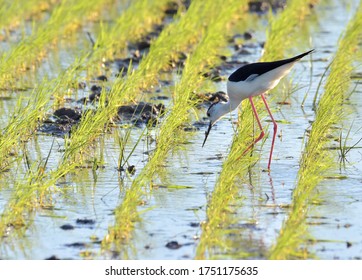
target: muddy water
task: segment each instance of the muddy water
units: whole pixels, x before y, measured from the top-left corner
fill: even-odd
[[[313,56],[313,82],[303,110],[300,106],[310,80],[309,63],[307,59],[297,64],[290,76],[300,89],[287,98],[291,105],[279,105],[275,103],[286,98],[274,91],[275,98],[272,103],[275,118],[279,123],[279,136],[276,142],[271,174],[262,171],[267,165],[270,136],[262,148],[261,161],[253,168],[249,183],[240,187],[240,200],[234,208],[239,221],[240,235],[234,238],[236,246],[239,239],[250,240],[251,250],[259,251],[259,258],[265,257],[264,252],[274,243],[288,210],[279,206],[291,203],[291,196],[296,180],[305,133],[315,116],[312,107],[313,96],[321,75],[337,47],[336,43],[354,10],[337,1],[329,1],[333,4],[317,7],[315,13],[319,23],[311,24],[311,39],[317,51]],[[146,204],[140,207],[142,221],[136,224],[135,236],[127,250],[131,259],[193,259],[201,229],[198,224],[206,219],[205,212],[209,196],[212,192],[230,146],[236,112],[222,120],[214,127],[204,148],[201,148],[205,127],[195,132],[190,132],[182,150],[176,153],[165,162],[165,179],[161,181],[159,187],[145,193],[144,199]],[[106,136],[103,144],[104,150],[96,149],[95,156],[103,153],[105,165],[94,171],[86,166],[57,184],[62,191],[54,195],[55,208],[38,211],[23,243],[12,251],[6,239],[0,258],[21,259],[42,259],[54,256],[67,259],[95,258],[99,259],[115,257],[101,252],[99,241],[107,234],[108,226],[114,224],[114,210],[122,201],[124,192],[130,185],[130,179],[123,173],[118,172],[119,147],[115,143],[115,132]],[[362,153],[360,148],[350,150],[347,156],[348,162],[339,170],[335,170],[336,174],[347,175],[345,180],[326,179],[318,186],[320,205],[311,207],[308,220],[310,236],[316,241],[307,247],[317,258],[328,259],[338,258],[349,259],[362,257],[362,228],[359,214],[362,209],[361,198],[362,188]],[[350,114],[343,125],[348,128],[354,119],[349,145],[353,145],[361,138],[362,116],[361,88],[359,87],[348,105]],[[46,157],[53,144],[53,137],[39,134],[36,140],[28,144],[31,158]],[[148,148],[146,141],[142,141],[128,162],[136,167],[135,177],[145,164]],[[61,138],[55,138],[48,168],[55,168],[61,156],[64,142]],[[126,154],[130,152],[144,129],[133,129]],[[242,56],[239,60],[256,61],[260,57],[262,48],[253,48],[250,55]],[[4,207],[11,192],[7,187],[1,187],[0,210]],[[15,100],[2,100],[1,105],[8,113],[15,105]],[[1,178],[2,182],[25,171],[21,168],[9,172]],[[256,41],[263,41],[263,30],[255,30],[255,34],[262,34]],[[301,49],[296,49],[295,53],[304,51],[309,48],[306,43]],[[225,83],[218,83],[217,90],[225,90]],[[164,90],[157,95],[167,95],[168,88]],[[205,116],[205,110],[201,109],[199,117]],[[229,71],[225,70],[222,74],[229,75]],[[125,129],[120,129],[119,133],[125,133]],[[263,121],[263,125],[267,126],[269,122]],[[237,256],[238,247],[233,257]],[[359,1],[353,1],[353,6]]]

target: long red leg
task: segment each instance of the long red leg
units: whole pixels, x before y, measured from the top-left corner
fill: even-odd
[[[257,112],[255,106],[253,102],[252,97],[249,97],[249,100],[251,104],[253,112],[254,112],[254,115],[257,121],[259,127],[261,131],[260,135],[259,136],[256,140],[254,140],[253,144],[251,146],[255,145],[255,144],[263,138],[265,134],[261,124],[261,122]]]
[[[278,127],[276,122],[273,117],[266,100],[264,94],[262,94],[261,97],[269,114],[271,119],[273,123],[273,137],[271,147],[269,159],[268,166],[268,170],[270,170],[270,168],[272,157],[274,147],[274,143],[276,138],[277,131],[277,127]]]
[[[253,97],[249,97],[250,104],[251,104],[254,115],[257,121],[259,127],[261,131],[260,135],[256,138],[250,146],[245,150],[241,156],[243,156],[259,141],[263,138],[265,134],[261,124],[261,122],[260,120],[254,104],[252,98]],[[238,160],[240,158],[239,156]]]

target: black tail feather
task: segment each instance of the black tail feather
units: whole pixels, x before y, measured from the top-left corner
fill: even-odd
[[[299,60],[305,56],[313,52],[315,52],[315,49],[311,49],[313,50],[310,50],[306,52],[294,57],[289,60],[293,60],[291,61],[295,60]]]

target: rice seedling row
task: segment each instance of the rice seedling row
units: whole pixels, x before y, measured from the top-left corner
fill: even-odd
[[[2,34],[0,36],[1,39],[6,40],[10,35],[10,31],[14,30],[23,24],[25,20],[29,20],[30,18],[35,17],[40,14],[47,10],[50,10],[56,3],[56,1],[50,0],[31,0],[29,1],[4,1],[0,8],[0,30],[2,30]]]
[[[34,194],[38,194],[40,189],[36,189],[40,187],[44,190],[39,192],[42,194],[38,198],[39,205],[43,205],[49,202],[51,200],[46,198],[46,193],[52,195],[48,191],[50,187],[52,187],[57,180],[74,169],[77,166],[79,166],[79,162],[75,163],[74,157],[72,163],[69,163],[68,160],[76,155],[82,154],[82,147],[87,146],[87,143],[92,143],[99,133],[103,133],[103,127],[108,121],[111,116],[116,114],[113,112],[117,109],[118,105],[112,103],[114,95],[119,92],[116,83],[113,87],[111,92],[107,97],[107,107],[105,104],[105,95],[101,99],[97,111],[94,115],[91,112],[85,115],[81,123],[78,125],[77,130],[72,131],[72,138],[67,142],[65,154],[57,169],[47,175],[42,172],[41,176],[30,174],[30,176],[24,180],[27,185],[30,181],[33,188],[29,188],[30,192]],[[195,16],[200,10],[203,5],[199,5],[192,15]],[[7,213],[19,213],[21,218],[22,211],[10,211]],[[22,189],[24,185],[20,184],[17,188]],[[10,218],[15,220],[20,217],[10,217]],[[154,63],[154,65],[158,67],[160,63]],[[192,38],[198,34],[192,33]],[[13,206],[8,209],[12,209],[16,206]],[[4,216],[9,218],[9,214]],[[4,218],[7,222],[6,224],[11,224]],[[164,63],[169,62],[166,59]],[[77,134],[81,136],[76,137]]]
[[[202,22],[193,20],[202,10],[208,11],[201,2],[195,1],[195,4],[190,7],[186,15],[178,22],[162,32],[159,38],[155,41],[146,57],[142,61],[136,71],[124,79],[120,79],[116,80],[111,90],[107,95],[103,95],[103,103],[107,97],[107,105],[102,104],[102,99],[95,114],[90,113],[86,115],[82,121],[72,133],[72,136],[66,149],[64,158],[74,160],[73,156],[77,154],[82,147],[86,148],[95,138],[103,133],[104,125],[108,123],[110,119],[116,115],[117,109],[121,104],[124,104],[136,98],[134,96],[147,86],[156,82],[156,77],[162,69],[168,68],[170,58],[176,53],[181,50],[189,48],[189,40],[195,40],[198,36],[200,31],[192,33],[185,33],[185,37],[181,39],[178,37],[169,46],[170,40],[175,37],[174,34],[178,34],[181,29],[193,30],[197,25],[201,26],[206,22],[204,17]],[[97,117],[102,118],[102,121],[93,122]],[[208,13],[210,21],[213,13]],[[192,24],[186,28],[184,24]],[[139,97],[140,98],[143,96],[142,91]],[[165,48],[166,41],[168,49]],[[147,79],[143,78],[146,74]]]
[[[3,89],[7,89],[16,88],[20,75],[30,69],[36,67],[47,54],[47,47],[68,33],[73,32],[81,26],[81,22],[89,17],[94,16],[93,12],[99,9],[104,5],[112,3],[108,1],[84,1],[80,2],[68,1],[62,1],[52,12],[50,17],[46,23],[35,29],[31,35],[18,43],[15,47],[11,48],[8,52],[3,53],[0,59],[1,72],[0,73],[0,87]]]
[[[151,47],[150,53],[142,61],[137,71],[126,80],[126,86],[123,87],[130,90],[127,91],[122,91],[127,93],[128,100],[137,87],[137,83],[140,83],[144,88],[144,78],[141,84],[137,78],[144,75],[137,74],[147,70],[148,81],[154,81],[153,76],[157,75],[160,70],[168,65],[170,57],[164,55],[171,51],[164,49],[163,43],[169,44],[169,39],[176,40],[173,44],[167,46],[172,46],[171,56],[175,50],[181,50],[189,47],[189,40],[193,40],[200,34],[200,30],[194,27],[200,27],[205,25],[205,17],[202,17],[202,21],[196,21],[196,17],[200,15],[201,12],[211,20],[218,9],[215,9],[215,3],[209,4],[209,6],[213,6],[214,9],[212,14],[201,2],[195,2],[195,4],[190,7],[187,14],[188,18],[180,21],[175,27],[170,27],[171,31],[165,30],[154,44],[154,48]],[[94,122],[95,116],[88,114],[85,118],[89,117],[88,121],[84,120],[78,127],[76,131],[72,132],[72,139],[69,141],[78,147],[74,149],[69,146],[65,153],[65,158],[69,158],[76,153],[83,144],[93,140],[96,135],[91,126],[95,124],[97,129],[99,129],[99,125],[106,122],[110,116],[114,115],[114,111],[119,105],[111,98],[113,98],[112,94],[120,91],[117,80],[108,96],[108,102],[103,111],[100,105],[97,111],[96,116],[104,117],[103,121]],[[170,36],[169,33],[174,34],[178,34],[183,30],[187,30],[186,35],[189,37],[183,38]],[[125,95],[118,99],[122,102],[124,102]],[[86,142],[81,141],[76,135],[83,138]],[[93,137],[87,140],[87,136],[91,135]],[[113,102],[116,106],[112,107]],[[186,24],[191,24],[191,26],[187,26]],[[166,34],[164,38],[162,34]],[[163,52],[159,52],[161,48]],[[153,68],[148,65],[153,65]],[[102,99],[99,103],[102,104]]]
[[[77,75],[79,67],[84,60],[81,59],[76,61],[66,70],[62,76],[50,82],[45,82],[33,91],[40,98],[36,98],[34,103],[29,101],[26,107],[19,104],[19,115],[15,115],[4,130],[5,133],[1,140],[1,146],[3,160],[2,170],[8,168],[8,163],[7,156],[15,144],[22,140],[24,141],[26,135],[32,136],[32,134],[39,125],[39,120],[42,120],[45,114],[51,105],[50,102],[50,97],[56,95],[58,92],[65,91]],[[4,219],[2,225],[6,228],[11,222],[5,220],[10,219],[15,220],[19,219],[22,220],[22,216],[27,209],[29,210],[37,205],[42,205],[43,195],[38,196],[39,201],[35,198],[38,193],[37,188],[42,181],[49,179],[41,185],[44,190],[54,185],[55,182],[66,173],[74,169],[75,165],[64,164],[57,169],[51,175],[46,177],[46,173],[44,173],[46,166],[42,167],[40,162],[38,167],[41,167],[33,173],[30,172],[23,182],[17,182],[17,187],[20,191],[30,184],[28,188],[31,196],[36,195],[31,200],[24,204],[20,205],[22,199],[16,196],[14,198],[14,204],[10,203],[8,208],[9,212],[4,213],[3,217]],[[13,212],[9,210],[17,207],[18,211]],[[150,5],[143,7],[146,9],[150,9]],[[132,29],[129,34],[130,36],[134,30]],[[135,27],[138,22],[133,22]],[[139,20],[136,16],[135,20]],[[142,16],[146,15],[143,12]],[[152,13],[155,11],[151,9]],[[145,23],[141,21],[141,24]],[[40,176],[38,172],[41,172]]]
[[[230,214],[229,205],[234,201],[242,201],[242,197],[239,193],[239,188],[248,181],[247,175],[252,169],[258,159],[255,149],[249,151],[243,156],[241,156],[259,132],[253,133],[254,123],[253,113],[250,105],[246,99],[242,105],[242,111],[239,120],[241,127],[236,131],[229,154],[223,165],[222,170],[208,204],[207,215],[207,221],[203,226],[203,230],[197,250],[196,257],[201,259],[219,253],[216,249],[228,251],[232,249],[222,238],[227,228],[231,225],[237,223],[236,217]],[[275,19],[271,21],[271,26],[268,32],[265,47],[265,52],[262,61],[268,61],[280,58],[282,54],[286,50],[281,46],[286,46],[290,47],[291,44],[281,44],[280,40],[288,40],[286,35],[297,31],[303,23],[310,11],[310,4],[317,1],[291,1],[286,9]],[[238,248],[241,257],[249,256],[248,250],[242,251],[242,248]],[[256,107],[260,109],[261,101]],[[300,14],[300,18],[295,16]],[[288,25],[284,24],[288,21]]]
[[[177,2],[136,0],[126,4],[122,1],[112,1],[112,10],[103,5],[95,20],[87,16],[74,34],[54,37],[54,43],[44,45],[46,57],[34,66],[34,71],[26,71],[10,86],[35,88],[10,96],[10,91],[4,92],[0,100],[2,136],[0,140],[1,167],[0,180],[1,189],[0,202],[1,258],[93,258],[156,258],[189,259],[272,258],[351,257],[358,256],[360,245],[353,234],[358,234],[358,221],[353,218],[358,209],[359,187],[350,185],[360,183],[359,160],[359,98],[349,93],[361,91],[357,83],[348,90],[343,102],[343,111],[352,115],[332,129],[335,142],[327,142],[326,147],[331,155],[339,153],[341,162],[338,176],[334,176],[336,165],[332,164],[327,173],[301,205],[307,205],[307,214],[301,216],[299,242],[286,238],[292,244],[282,257],[273,255],[274,245],[282,247],[279,237],[291,230],[285,227],[296,208],[293,192],[305,147],[304,142],[315,117],[325,86],[324,80],[334,68],[325,71],[330,56],[334,56],[334,45],[353,12],[357,0],[353,0],[349,8],[333,0],[304,3],[292,0],[278,11],[279,2],[273,2],[268,16],[266,1],[261,5],[246,1],[233,6],[234,0],[222,1],[188,1]],[[311,48],[317,49],[312,56],[301,61],[281,86],[268,97],[279,126],[271,173],[262,172],[266,160],[259,148],[267,152],[271,137],[253,148],[247,157],[238,159],[238,145],[247,145],[258,133],[249,104],[244,104],[237,123],[235,111],[214,126],[205,146],[201,147],[207,121],[205,110],[211,103],[205,98],[219,98],[225,88],[225,78],[238,66],[259,60],[263,49],[262,60],[273,60],[296,54]],[[61,5],[52,1],[52,6],[40,18],[31,16],[34,32],[47,23],[46,16]],[[25,26],[24,40],[29,36],[31,22],[15,26],[16,33]],[[12,37],[2,43],[6,49],[13,48]],[[263,104],[257,102],[257,109],[264,119]],[[358,79],[359,70],[353,69],[352,79]],[[333,211],[343,202],[343,210]],[[353,59],[354,66],[358,65],[356,55]],[[249,9],[235,10],[243,5]]]
[[[277,240],[270,252],[270,259],[308,258],[309,254],[307,248],[305,248],[305,240],[308,234],[306,220],[310,208],[314,207],[312,202],[318,199],[316,188],[321,181],[336,167],[336,154],[327,148],[333,138],[329,136],[335,134],[335,126],[340,125],[342,120],[347,117],[344,104],[350,90],[352,73],[356,50],[361,42],[361,37],[359,29],[362,25],[362,1],[354,16],[349,23],[344,35],[339,42],[339,46],[331,65],[331,71],[327,79],[323,94],[318,104],[316,115],[301,160],[301,165],[298,174],[298,180],[295,188],[293,192],[293,199],[290,213],[281,230]]]
[[[182,72],[181,80],[176,84],[173,94],[173,107],[169,108],[165,118],[162,122],[159,128],[159,132],[156,139],[156,146],[152,153],[151,157],[145,166],[133,182],[131,188],[126,192],[124,200],[120,206],[116,209],[115,216],[116,224],[110,228],[109,233],[105,238],[103,242],[105,248],[124,244],[130,238],[134,224],[139,218],[137,210],[137,206],[142,199],[143,192],[148,188],[155,188],[155,181],[157,174],[161,170],[168,155],[172,152],[184,142],[185,133],[182,128],[190,118],[189,116],[195,108],[198,97],[194,94],[198,92],[204,80],[203,74],[220,60],[220,55],[228,43],[226,35],[227,35],[232,23],[238,16],[243,17],[242,11],[246,11],[246,2],[237,4],[232,1],[229,3],[214,1],[215,9],[219,13],[214,22],[210,23],[204,34],[202,39],[194,51],[185,62],[185,66]]]
[[[70,140],[64,155],[65,162],[69,161],[75,161],[76,157],[82,149],[86,149],[94,140],[104,132],[104,127],[111,119],[117,115],[117,110],[121,104],[125,104],[131,100],[135,99],[134,95],[139,94],[139,91],[152,84],[155,83],[155,79],[161,69],[168,67],[170,57],[178,46],[181,48],[188,48],[188,39],[183,40],[177,39],[179,43],[175,42],[168,47],[172,46],[172,50],[168,49],[161,49],[165,52],[160,52],[160,48],[163,48],[163,44],[175,36],[169,37],[169,31],[172,35],[174,31],[178,31],[179,25],[187,20],[182,21],[170,27],[171,30],[166,29],[157,40],[154,45],[160,44],[160,47],[151,48],[149,53],[141,62],[138,69],[133,73],[124,79],[120,78],[116,80],[108,94],[102,94],[97,110],[94,114],[91,112],[87,113],[77,127],[72,131]],[[200,4],[194,8],[190,7],[189,11],[194,17],[196,12],[200,12]],[[194,38],[198,34],[191,33],[190,38]],[[146,74],[147,79],[143,79]],[[141,93],[139,97],[144,96]],[[108,102],[105,104],[106,98]]]
[[[169,33],[174,34],[178,34],[180,30],[187,28],[188,31],[194,31],[195,23],[200,26],[205,25],[205,17],[202,18],[202,22],[193,20],[203,12],[211,20],[213,15],[218,11],[214,9],[212,14],[201,2],[196,2],[189,9],[186,15],[188,20],[182,20],[170,30],[164,31],[165,37],[160,37],[154,45],[161,45],[150,50],[148,56],[148,60],[143,59],[137,72],[126,79],[126,86],[122,85],[125,89],[119,90],[120,84],[115,83],[111,91],[107,96],[107,106],[102,105],[105,100],[100,99],[100,104],[95,115],[87,114],[75,131],[72,131],[72,136],[65,152],[65,161],[60,165],[68,169],[67,174],[70,170],[67,160],[78,154],[82,147],[87,147],[103,130],[102,124],[105,124],[118,108],[120,102],[125,102],[124,99],[129,99],[137,86],[144,87],[144,78],[142,84],[136,77],[137,73],[147,70],[147,76],[149,82],[154,80],[153,76],[157,75],[159,70],[168,66],[169,60],[171,56],[174,52],[175,48],[181,50],[189,47],[189,40],[194,40],[198,35],[200,31],[187,33],[188,37],[181,39],[177,37],[175,44],[167,45],[172,47],[172,51],[164,48],[164,44],[174,37],[169,37]],[[115,96],[121,91],[123,94],[119,97]],[[185,23],[193,25],[185,28]],[[153,68],[150,68],[149,64],[153,65]],[[214,4],[210,4],[212,7]],[[143,65],[143,61],[146,61]],[[125,93],[128,95],[123,95]]]
[[[80,73],[84,68],[83,67],[89,54],[90,53],[83,55],[78,59],[63,72],[64,73],[51,81],[45,80],[41,83],[32,91],[34,96],[29,97],[29,101],[27,102],[27,106],[23,107],[25,102],[18,102],[19,107],[15,109],[16,112],[20,112],[20,114],[14,116],[4,129],[4,134],[1,140],[0,146],[2,159],[2,170],[8,167],[8,161],[5,160],[11,149],[17,142],[20,136],[25,141],[24,135],[28,135],[27,131],[33,131],[40,126],[42,121],[45,119],[45,115],[52,105],[51,102],[51,97],[53,97],[55,101],[53,106],[59,106],[59,100],[63,99],[65,93],[74,86],[74,80],[79,77]],[[52,29],[48,26],[41,31],[46,37],[46,32]],[[37,34],[33,35],[34,39],[38,34],[40,30]],[[134,21],[132,26],[137,26]],[[31,52],[31,47],[26,50]],[[11,63],[10,57],[7,63]],[[123,34],[127,34],[125,29]],[[67,9],[64,13],[68,13]],[[41,99],[37,97],[41,95]],[[123,41],[124,45],[127,42]],[[146,8],[150,8],[148,5]],[[135,18],[136,21],[139,18]],[[44,97],[45,94],[48,97]],[[32,122],[29,120],[35,120]]]
[[[62,99],[69,88],[72,88],[76,80],[84,69],[91,64],[86,58],[91,54],[87,53],[87,54],[83,56],[78,59],[64,71],[63,75],[59,76],[58,78],[51,81],[44,81],[44,83],[39,85],[37,90],[33,90],[36,95],[38,89],[39,93],[46,85],[50,83],[54,83],[54,85],[47,87],[53,91],[50,91],[48,96],[53,96],[55,100],[53,106],[57,107],[57,100]],[[140,9],[145,3],[145,1],[139,1],[135,6],[126,11],[125,15],[121,15],[119,22],[125,22],[124,17],[126,20],[127,24],[132,25],[132,29],[128,28],[129,29],[125,28],[122,30],[123,36],[130,37],[132,33],[134,36],[134,29],[137,25],[137,23],[140,23],[146,31],[142,31],[141,33],[137,33],[137,36],[141,36],[142,32],[146,32],[153,27],[148,27],[149,29],[143,26],[145,22],[140,21],[139,22],[140,18],[133,16],[134,21],[129,21],[131,15],[134,15],[135,10],[141,11],[141,16],[143,19],[147,19],[147,21],[153,22],[153,18],[149,18],[145,17],[145,13],[142,13],[145,9],[146,11],[151,10],[152,12],[152,16],[159,20],[160,14],[155,14],[153,9],[151,5],[145,6],[142,11]],[[114,28],[110,32],[114,37],[116,34],[115,29],[121,29],[119,24]],[[103,54],[110,49],[105,43],[103,49]],[[121,44],[125,46],[127,42],[125,37],[123,37],[123,42],[121,39]],[[15,137],[4,137],[3,139],[9,138],[15,140]],[[22,126],[18,127],[18,133],[22,128]],[[38,116],[39,121],[40,120],[44,119],[40,116]],[[5,149],[1,155],[6,155]],[[98,50],[101,48],[97,48],[97,53],[102,53]],[[132,38],[127,40],[132,43]],[[50,97],[48,104],[48,108],[50,105]],[[34,109],[32,113],[37,112]],[[118,43],[117,48],[121,45]],[[9,131],[9,129],[5,129],[5,131]],[[159,6],[159,1],[156,6]],[[20,107],[18,110],[21,111]],[[56,84],[58,86],[53,86]],[[20,135],[23,133],[19,133]]]

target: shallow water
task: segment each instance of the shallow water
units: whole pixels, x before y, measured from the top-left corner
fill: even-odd
[[[317,6],[315,12],[318,23],[311,24],[311,39],[313,47],[317,50],[313,55],[313,82],[303,110],[300,106],[310,81],[309,61],[306,59],[297,64],[289,77],[300,88],[289,97],[290,105],[279,105],[275,103],[284,100],[281,87],[273,93],[274,98],[271,104],[276,119],[279,123],[279,131],[275,146],[271,174],[261,171],[266,168],[271,139],[267,138],[262,148],[260,163],[252,168],[249,184],[240,187],[240,199],[233,208],[238,218],[239,235],[226,237],[235,240],[235,244],[241,240],[249,240],[250,249],[259,252],[259,258],[265,258],[263,252],[273,245],[288,211],[283,205],[290,204],[292,191],[295,186],[305,134],[315,116],[312,107],[313,96],[321,75],[337,47],[337,42],[354,10],[337,1],[329,1],[333,4]],[[213,129],[204,148],[201,147],[206,127],[190,134],[185,145],[165,162],[165,178],[158,187],[151,190],[145,188],[144,205],[138,208],[142,213],[140,222],[136,223],[136,228],[128,250],[130,259],[194,259],[198,238],[202,232],[199,223],[205,220],[207,203],[222,167],[222,162],[227,156],[231,141],[236,112],[218,122]],[[103,258],[118,257],[101,251],[100,242],[107,233],[108,227],[114,224],[114,209],[121,204],[125,189],[129,188],[131,182],[124,173],[120,175],[117,169],[120,150],[114,141],[116,131],[104,137],[103,152],[98,147],[93,153],[98,154],[103,153],[105,165],[94,171],[89,167],[78,170],[75,175],[69,175],[56,185],[63,191],[54,195],[55,208],[41,210],[36,213],[33,223],[21,245],[11,249],[11,241],[5,238],[3,244],[0,258],[13,259],[42,259],[54,256],[64,259]],[[344,180],[326,179],[317,187],[321,204],[311,206],[308,219],[310,237],[316,241],[308,246],[308,250],[320,259],[350,259],[362,257],[362,229],[360,215],[362,208],[361,198],[362,186],[362,152],[360,147],[348,152],[346,165],[335,173],[348,176]],[[350,99],[351,114],[345,120],[346,129],[354,122],[349,143],[354,144],[361,138],[362,116],[361,86]],[[54,138],[40,133],[35,144],[33,140],[27,144],[30,156],[35,159],[47,157]],[[23,162],[17,170],[11,170],[1,177],[0,209],[3,210],[10,195],[12,185],[8,186],[9,178],[23,174],[25,169]],[[136,177],[147,159],[147,144],[143,139],[128,162],[136,166]],[[48,165],[49,169],[55,168],[62,154],[63,139],[55,138]],[[241,56],[239,60],[258,61],[262,48],[253,48],[250,55]],[[9,116],[16,103],[16,99],[0,100],[1,106]],[[142,133],[143,128],[132,129],[128,153]],[[174,240],[181,246],[177,249],[170,249],[165,246]],[[216,84],[217,90],[225,90],[225,82]],[[239,249],[235,247],[235,256],[224,256],[220,253],[220,258],[236,257]],[[308,47],[304,46],[294,52],[303,52]],[[68,230],[61,229],[65,225],[74,227]],[[205,109],[200,109],[200,116],[205,116]],[[78,219],[87,219],[88,223],[84,224]],[[263,30],[256,30],[255,34],[263,34]],[[3,113],[1,123],[7,122]],[[44,71],[53,67],[44,65]],[[268,126],[269,122],[263,121],[264,127]],[[230,71],[225,71],[222,75],[229,75]],[[260,42],[264,38],[255,38]],[[358,4],[355,0],[351,6]],[[126,132],[120,128],[120,133]],[[86,256],[84,252],[92,253]]]

